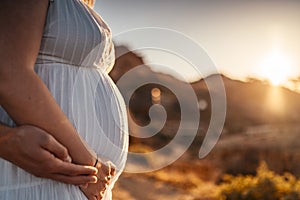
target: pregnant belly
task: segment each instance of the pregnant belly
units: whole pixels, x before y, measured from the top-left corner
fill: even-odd
[[[128,143],[128,129],[125,105],[121,96],[115,85],[107,74],[96,69],[92,68],[80,68],[63,64],[49,64],[36,68],[37,73],[45,83],[56,100],[66,115],[73,124],[82,137],[99,156],[111,160],[121,171],[124,167],[127,155]]]

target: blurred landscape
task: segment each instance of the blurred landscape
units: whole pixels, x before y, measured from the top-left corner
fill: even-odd
[[[253,180],[257,182],[269,178],[274,181],[279,180],[278,185],[285,185],[280,194],[285,198],[278,197],[279,193],[272,197],[258,196],[252,196],[247,199],[299,199],[300,182],[296,180],[300,177],[300,111],[300,94],[286,88],[273,86],[267,82],[251,78],[245,81],[235,80],[223,75],[212,75],[192,83],[185,83],[169,75],[155,72],[148,66],[144,64],[143,57],[132,52],[125,46],[116,46],[117,59],[114,68],[109,74],[116,83],[128,71],[136,68],[134,78],[141,80],[158,80],[165,85],[151,84],[141,85],[130,97],[129,88],[133,87],[133,81],[129,79],[118,86],[124,98],[131,98],[128,105],[130,140],[130,152],[151,152],[161,148],[170,143],[177,133],[181,118],[180,106],[175,94],[166,85],[170,85],[179,88],[185,88],[187,84],[191,85],[197,97],[198,103],[198,108],[201,118],[195,139],[187,151],[174,163],[162,169],[153,172],[136,174],[124,172],[114,190],[114,199],[125,199],[130,200],[137,199],[150,200],[154,199],[191,200],[222,199],[218,193],[224,186],[224,182],[229,179],[233,183],[237,180],[233,177],[244,178],[248,180],[247,184],[251,185]],[[213,88],[208,90],[207,83],[213,83],[217,76],[221,76],[226,90],[227,109],[225,122],[221,137],[217,144],[209,155],[200,160],[198,153],[209,126],[211,118],[211,93],[218,94],[218,90]],[[142,134],[136,124],[143,126],[150,124],[149,110],[153,104],[163,105],[168,117],[163,127],[153,125],[153,130],[159,133],[147,138],[142,138]],[[186,95],[184,100],[186,105],[192,105],[190,96]],[[242,199],[242,197],[236,196],[227,199]],[[151,166],[151,159],[145,162]],[[258,175],[264,179],[254,179]],[[272,188],[268,182],[268,188]],[[158,115],[157,121],[161,120]],[[226,192],[228,188],[221,191]],[[277,188],[276,183],[273,188]]]

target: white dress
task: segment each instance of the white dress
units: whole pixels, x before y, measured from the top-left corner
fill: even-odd
[[[50,0],[47,15],[43,36],[39,53],[35,66],[35,71],[47,86],[61,108],[76,128],[78,132],[95,151],[99,156],[110,160],[116,165],[117,173],[105,194],[104,200],[108,200],[112,198],[111,189],[124,168],[127,156],[128,148],[127,116],[124,102],[117,88],[108,75],[114,63],[114,49],[110,30],[103,21],[101,17],[79,0]],[[0,200],[6,199],[11,200],[79,200],[86,199],[77,186],[70,185],[46,179],[38,178],[26,172],[7,161],[0,159]],[[12,126],[16,125],[11,119],[4,110],[0,107],[0,122]]]

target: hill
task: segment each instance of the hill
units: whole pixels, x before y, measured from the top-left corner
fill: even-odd
[[[128,102],[129,118],[129,125],[131,137],[131,151],[152,151],[161,148],[172,141],[178,130],[181,119],[181,102],[190,113],[199,112],[201,118],[195,140],[189,149],[187,158],[193,160],[198,158],[199,149],[211,121],[211,93],[218,93],[216,86],[208,90],[207,83],[213,84],[216,78],[221,78],[224,84],[226,95],[226,116],[221,138],[214,151],[207,158],[217,164],[224,173],[249,173],[254,172],[260,160],[268,160],[271,164],[270,168],[280,172],[287,170],[295,173],[300,177],[300,171],[297,162],[299,156],[297,152],[300,148],[298,144],[300,115],[300,94],[281,87],[274,87],[264,82],[257,80],[253,80],[245,82],[231,79],[223,75],[213,75],[192,83],[183,82],[169,75],[155,72],[148,66],[144,64],[142,57],[133,53],[124,46],[116,47],[117,60],[114,67],[110,74],[112,78],[117,84],[123,96]],[[159,105],[164,106],[166,117],[159,116],[165,112],[149,113],[153,105]],[[194,107],[193,98],[188,88],[192,88],[197,97],[198,107]],[[179,102],[177,96],[177,90],[183,98]],[[141,126],[148,126],[147,132]],[[136,147],[142,145],[144,149]]]
[[[116,47],[116,53],[118,58],[114,67],[110,74],[113,80],[118,83],[119,79],[125,74],[126,76],[118,86],[125,99],[130,99],[130,103],[129,107],[134,119],[141,123],[147,124],[149,108],[153,105],[151,94],[152,89],[157,88],[160,90],[160,104],[164,106],[168,115],[168,120],[175,121],[179,119],[180,111],[179,103],[173,88],[179,90],[184,97],[184,103],[192,105],[191,101],[193,100],[189,93],[185,93],[184,89],[191,85],[197,97],[200,104],[205,104],[204,108],[198,109],[201,114],[201,121],[204,125],[209,123],[211,113],[210,97],[210,93],[216,92],[213,87],[210,92],[205,84],[209,82],[213,83],[216,76],[221,76],[224,84],[226,93],[227,109],[225,126],[226,132],[237,133],[247,131],[248,127],[266,124],[294,124],[300,122],[300,113],[296,111],[300,109],[300,94],[289,90],[285,88],[271,86],[264,82],[257,80],[252,80],[248,82],[244,82],[237,80],[233,80],[223,75],[213,75],[192,83],[185,83],[169,75],[155,72],[148,66],[144,64],[142,57],[135,54],[129,50],[124,46]],[[147,80],[161,84],[155,84],[151,83],[142,85]],[[137,89],[131,96],[127,96],[132,92],[132,87]]]

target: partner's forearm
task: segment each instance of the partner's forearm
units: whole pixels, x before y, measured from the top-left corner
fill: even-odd
[[[18,125],[33,125],[43,129],[52,135],[69,150],[69,152],[74,162],[80,164],[93,165],[94,159],[89,150],[85,145],[73,126],[62,111],[43,82],[33,70],[29,69],[24,69],[24,70],[16,72],[6,72],[6,76],[2,76],[0,82],[1,87],[0,88],[0,103],[12,118]],[[11,77],[9,78],[3,78],[5,77]]]

